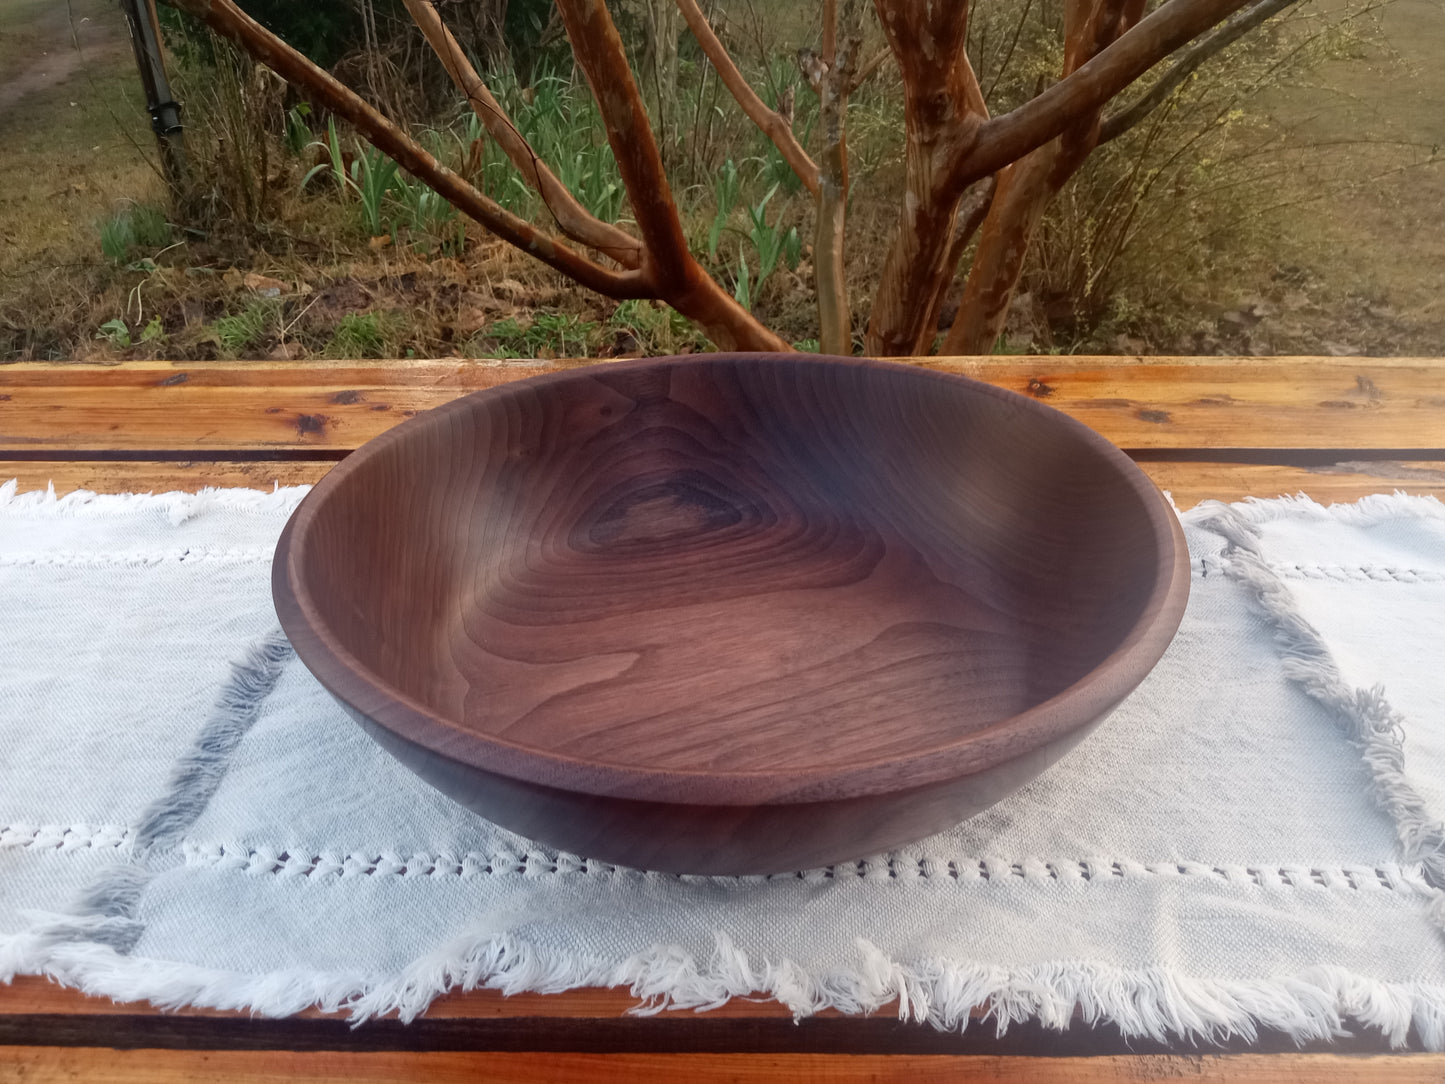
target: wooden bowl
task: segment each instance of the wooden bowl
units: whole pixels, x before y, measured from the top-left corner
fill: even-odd
[[[1124,454],[1083,425],[1030,399],[966,379],[897,364],[813,356],[737,355],[648,360],[554,373],[472,394],[403,423],[346,458],[300,504],[276,548],[272,586],[279,618],[302,660],[377,741],[430,783],[491,820],[557,848],[618,864],[680,872],[732,874],[797,870],[884,851],[960,822],[1033,777],[1075,744],[1147,674],[1174,635],[1188,595],[1188,562],[1181,529],[1161,494]]]

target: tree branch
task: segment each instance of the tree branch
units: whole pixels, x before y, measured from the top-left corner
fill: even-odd
[[[1217,29],[1180,52],[1173,66],[1137,101],[1105,118],[1101,125],[1099,142],[1104,143],[1129,131],[1161,104],[1206,61],[1274,15],[1293,5],[1298,0],[1261,0],[1253,6],[1239,13]]]
[[[676,0],[677,5],[703,52],[724,84],[747,116],[766,134],[810,193],[816,198],[819,191],[818,167],[797,140],[788,121],[765,104],[743,77],[694,0]]]
[[[976,75],[966,53],[960,54],[960,73],[964,94],[964,102],[969,111],[986,120],[990,115],[984,96]]]
[[[556,0],[577,61],[586,76],[596,100],[647,251],[646,261],[656,266],[662,280],[676,280],[691,273],[691,260],[659,151],[622,42],[602,0]]]
[[[538,230],[534,226],[489,199],[445,166],[363,99],[241,11],[231,0],[171,0],[172,4],[205,22],[211,29],[229,39],[307,94],[313,101],[350,122],[366,139],[460,210],[506,240],[583,285],[616,299],[657,296],[640,270],[609,270]]]
[[[848,89],[850,94],[861,86],[878,71],[882,64],[892,56],[892,49],[885,47],[860,65],[857,72],[854,76]]]
[[[983,124],[953,183],[961,187],[994,172],[1062,133],[1078,117],[1103,105],[1160,60],[1244,6],[1248,0],[1168,0],[1074,72],[1023,105]]]
[[[658,296],[703,328],[720,348],[765,351],[791,351],[790,345],[759,322],[700,268],[688,249],[661,157],[620,36],[602,0],[556,0],[576,59],[591,86],[644,243],[642,276],[656,287]]]
[[[936,328],[927,325],[940,278],[952,273],[944,264],[950,255],[959,205],[966,186],[954,184],[986,121],[982,94],[964,51],[967,29],[965,15],[952,3],[923,4],[913,0],[874,0],[887,42],[896,56],[904,90],[906,193],[874,298],[867,335],[867,353],[877,356],[913,355],[928,350]]]
[[[943,307],[964,252],[986,218],[997,188],[998,178],[995,174],[975,185],[965,196],[960,205],[952,238],[943,263],[946,273],[940,277],[929,305],[923,325],[932,337],[936,335]]]
[[[823,43],[824,53],[818,68],[817,88],[822,132],[822,150],[814,248],[815,285],[818,304],[821,349],[825,354],[852,355],[851,312],[847,298],[845,253],[845,233],[848,189],[848,168],[846,138],[847,91],[853,84],[862,37],[860,0],[843,0],[842,26],[838,25],[837,0],[826,0],[824,11]]]
[[[614,225],[601,221],[587,211],[539,158],[470,64],[460,46],[429,0],[402,0],[455,84],[463,93],[476,116],[533,190],[537,192],[562,231],[577,242],[602,252],[626,268],[637,268],[642,262],[641,242]]]

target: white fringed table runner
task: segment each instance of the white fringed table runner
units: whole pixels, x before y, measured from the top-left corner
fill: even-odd
[[[977,1004],[990,1007],[992,1027],[1032,1017],[1064,1027],[1074,1013],[1159,1039],[1249,1036],[1265,1025],[1307,1040],[1335,1035],[1351,1019],[1404,1043],[1411,1029],[1428,1048],[1445,1049],[1445,507],[1427,498],[1377,497],[1329,510],[1302,499],[1200,507],[1184,516],[1193,563],[1192,597],[1179,636],[1160,665],[1108,722],[1060,764],[987,813],[909,848],[838,867],[763,878],[680,877],[623,869],[552,851],[487,823],[432,791],[373,744],[328,698],[277,632],[268,588],[272,545],[303,489],[130,497],[20,495],[0,486],[0,980],[36,972],[115,998],[293,1013],[315,1002],[363,1017],[395,1009],[408,1019],[452,986],[548,991],[624,983],[650,1005],[707,1006],[762,991],[804,1015],[827,1006],[866,1012],[897,998],[900,1015],[960,1030]]]

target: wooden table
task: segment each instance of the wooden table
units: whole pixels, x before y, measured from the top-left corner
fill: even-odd
[[[34,977],[0,987],[0,1080],[96,1079],[150,1081],[187,1079],[412,1080],[626,1080],[751,1079],[886,1080],[968,1074],[982,1080],[1145,1080],[1184,1075],[1196,1079],[1445,1081],[1445,1054],[1391,1054],[1371,1035],[1301,1051],[1280,1035],[1205,1053],[1123,1039],[1111,1029],[1077,1026],[1061,1034],[1025,1024],[996,1039],[989,1024],[952,1036],[890,1017],[848,1018],[832,1012],[798,1022],[776,1003],[736,1001],[712,1013],[670,1012],[651,1017],[628,1016],[635,999],[619,989],[504,998],[486,991],[444,997],[412,1025],[384,1018],[353,1029],[342,1019],[312,1012],[277,1021],[196,1009],[173,1013],[81,995]],[[1125,449],[1182,509],[1208,498],[1228,500],[1303,492],[1325,503],[1396,490],[1445,497],[1445,359],[1009,357],[918,361],[1032,395],[1079,418]],[[35,364],[0,365],[0,479],[19,478],[20,488],[120,492],[312,483],[355,447],[405,418],[470,391],[584,362],[443,361],[398,362]]]

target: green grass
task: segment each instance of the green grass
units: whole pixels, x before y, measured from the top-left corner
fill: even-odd
[[[645,355],[667,355],[707,349],[710,344],[704,335],[679,313],[660,303],[644,300],[630,300],[620,303],[607,322],[610,327],[630,334],[636,342],[637,350]]]
[[[161,207],[152,202],[127,205],[101,222],[98,229],[101,249],[104,256],[114,264],[124,263],[144,250],[156,250],[170,243],[171,228]]]
[[[234,358],[259,345],[278,324],[282,306],[275,299],[254,299],[240,312],[217,319],[210,329],[210,336],[225,357]]]
[[[479,351],[472,356],[500,358],[529,358],[543,356],[560,357],[585,356],[598,341],[600,325],[574,314],[539,311],[529,320],[509,318],[494,322],[468,345]]]
[[[373,312],[363,314],[353,313],[342,316],[323,351],[325,357],[337,359],[383,358],[395,352],[396,333],[395,322],[384,313]]]

